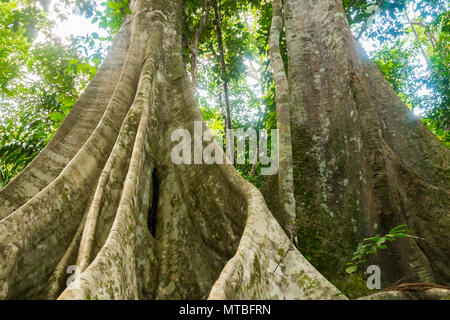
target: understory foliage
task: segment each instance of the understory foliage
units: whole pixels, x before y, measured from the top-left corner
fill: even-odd
[[[400,239],[409,238],[418,238],[408,233],[411,232],[406,229],[407,225],[398,225],[390,230],[388,233],[383,236],[379,234],[362,240],[354,252],[350,262],[348,262],[345,271],[347,273],[347,277],[342,279],[337,282],[337,285],[345,295],[352,299],[371,294],[370,291],[367,287],[367,280],[368,276],[363,267],[369,265],[369,261],[373,261],[381,250],[389,250],[389,244]]]
[[[352,262],[347,263],[348,266],[345,271],[350,275],[357,271],[359,266],[367,261],[368,257],[372,255],[377,255],[378,250],[384,250],[388,249],[388,243],[392,242],[398,239],[409,237],[415,237],[408,234],[408,230],[405,229],[407,225],[400,225],[391,229],[387,235],[381,236],[378,234],[372,237],[363,239],[363,242],[359,244],[352,257]]]

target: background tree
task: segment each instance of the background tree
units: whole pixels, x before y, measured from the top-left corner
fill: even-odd
[[[402,102],[376,66],[371,62],[356,42],[342,8],[336,1],[309,1],[293,0],[286,2],[283,9],[287,44],[295,191],[297,222],[298,248],[319,270],[341,288],[346,286],[345,261],[342,256],[351,256],[359,241],[377,233],[384,234],[396,226],[406,224],[419,239],[402,239],[387,252],[379,255],[370,263],[379,265],[383,271],[384,286],[398,282],[437,282],[447,284],[449,280],[447,274],[449,261],[444,256],[442,243],[449,243],[445,230],[449,226],[448,213],[448,172],[449,150],[430,133]],[[273,214],[277,216],[278,201],[273,178],[264,185],[263,192]]]

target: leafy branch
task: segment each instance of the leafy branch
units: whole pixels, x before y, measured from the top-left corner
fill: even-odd
[[[418,238],[418,237],[408,234],[409,230],[406,229],[406,225],[400,225],[391,229],[389,233],[383,236],[377,235],[373,237],[363,239],[363,243],[359,244],[355,252],[353,253],[352,262],[347,263],[347,268],[344,270],[350,275],[357,271],[360,264],[365,263],[370,255],[377,255],[379,250],[384,250],[388,248],[388,243],[392,242],[398,239],[405,238]]]

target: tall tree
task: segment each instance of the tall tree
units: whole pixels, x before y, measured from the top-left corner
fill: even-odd
[[[280,250],[290,248],[290,241],[267,208],[259,191],[239,175],[231,165],[175,165],[171,159],[172,146],[171,135],[175,129],[184,128],[194,134],[194,121],[201,119],[182,59],[181,49],[182,1],[136,0],[130,3],[133,15],[127,17],[108,56],[52,140],[33,162],[0,193],[0,298],[78,298],[82,299],[123,298],[332,298],[339,292],[316,271],[297,250],[290,250],[281,262]],[[76,280],[66,288],[67,269],[77,264]],[[313,285],[317,290],[306,290]]]
[[[196,154],[210,150],[223,158],[222,150],[213,139],[194,136],[201,118],[182,57],[183,0],[134,0],[129,4],[133,15],[127,16],[108,56],[49,144],[0,194],[0,298],[121,299],[207,298],[216,299],[268,298],[309,299],[344,298],[335,287],[316,270],[291,243],[289,238],[272,215],[259,191],[241,177],[231,165],[177,165],[170,159],[173,151],[172,132],[185,128],[195,139],[189,144]],[[421,280],[448,283],[448,206],[448,175],[449,153],[420,122],[414,120],[379,72],[357,48],[341,5],[335,0],[286,0],[284,10],[289,62],[288,78],[297,227],[300,249],[310,254],[319,269],[331,278],[342,265],[357,236],[406,221],[414,233],[425,240],[407,240],[395,249],[396,265],[391,257],[383,257],[382,266],[390,266],[393,277],[414,276]],[[317,235],[325,264],[301,241]],[[269,188],[276,196],[267,198],[275,215],[279,209],[276,183]],[[65,288],[68,272],[75,265],[75,280]],[[321,228],[309,224],[314,218]]]
[[[450,225],[449,208],[449,177],[450,151],[430,133],[402,102],[374,64],[368,58],[353,37],[340,1],[287,0],[283,9],[287,43],[295,194],[297,218],[298,249],[328,278],[338,285],[345,281],[345,264],[360,240],[378,233],[384,234],[397,225],[406,224],[417,238],[402,239],[372,261],[381,267],[384,286],[399,282],[416,281],[450,283],[450,260],[447,254],[450,244],[448,229]],[[279,206],[276,191],[270,181],[263,191],[270,208],[275,215]]]

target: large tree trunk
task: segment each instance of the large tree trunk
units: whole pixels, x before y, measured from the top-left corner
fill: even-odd
[[[133,15],[127,18],[108,57],[50,143],[29,166],[0,193],[0,298],[122,299],[205,298],[217,299],[230,298],[335,298],[344,297],[294,247],[267,207],[259,191],[239,176],[232,165],[175,165],[171,159],[171,133],[180,127],[194,133],[194,121],[202,120],[182,60],[181,45],[182,0],[136,0],[131,2]],[[381,233],[398,224],[407,223],[412,232],[425,240],[402,240],[386,255],[381,255],[382,279],[389,283],[401,279],[449,283],[449,249],[449,153],[418,120],[414,119],[379,72],[358,49],[341,6],[334,0],[287,0],[284,9],[289,59],[289,80],[297,233],[300,248],[322,272],[334,281],[338,280],[359,239],[368,234]],[[278,191],[275,183],[265,192],[273,213],[279,214]],[[77,266],[75,281],[66,286],[73,264]],[[202,141],[205,148],[211,141]]]
[[[404,223],[418,239],[400,239],[371,263],[380,265],[384,284],[413,281],[450,284],[450,218],[449,175],[450,151],[434,137],[400,100],[378,69],[367,57],[354,39],[340,1],[332,0],[287,0],[283,7],[287,41],[295,192],[298,248],[319,271],[336,284],[345,278],[345,263],[351,261],[352,253],[364,237],[387,233],[393,227]],[[276,179],[270,179],[262,190],[273,214],[280,216],[278,194],[274,186]]]
[[[194,121],[202,120],[182,61],[181,44],[182,0],[136,0],[131,2],[132,16],[127,18],[108,57],[51,142],[27,168],[0,193],[0,298],[120,299],[209,298],[213,299],[234,298],[337,298],[342,297],[334,286],[315,270],[297,250],[291,247],[289,239],[269,211],[260,192],[240,176],[231,165],[175,165],[170,158],[172,149],[171,134],[175,129],[184,128],[194,133]],[[74,264],[77,268],[75,280],[66,288],[66,281],[72,274]],[[216,143],[216,152],[223,152]],[[203,141],[203,146],[209,145],[210,141]]]

